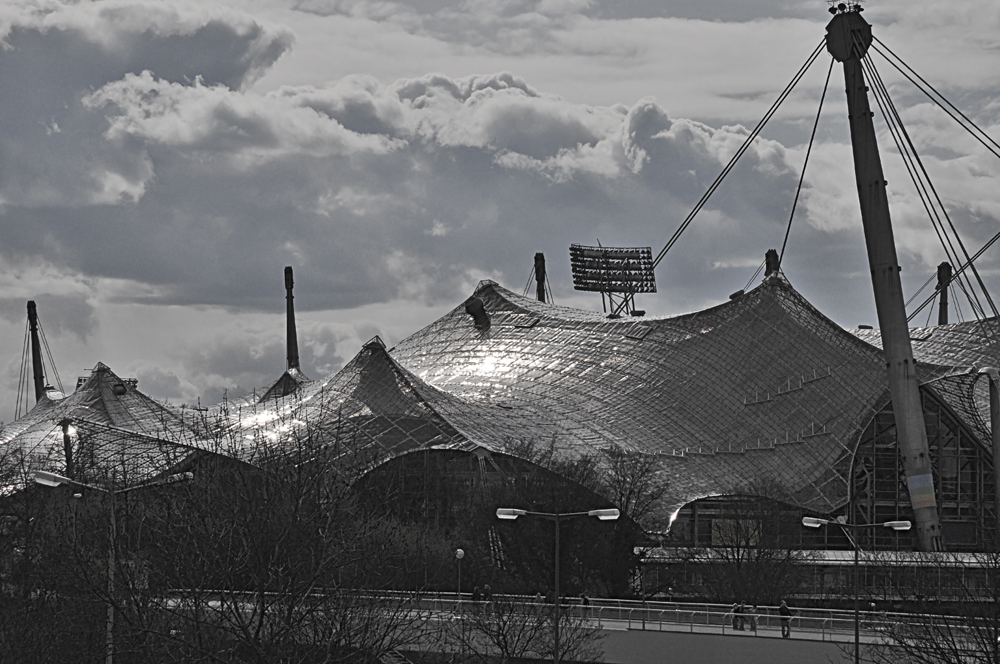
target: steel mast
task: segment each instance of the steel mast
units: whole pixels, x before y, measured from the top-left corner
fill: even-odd
[[[286,341],[287,347],[286,370],[300,370],[300,365],[293,300],[294,300],[293,291],[293,268],[287,265],[284,270],[286,293]]]
[[[872,42],[871,26],[860,16],[861,6],[856,2],[840,3],[833,11],[838,12],[827,26],[827,48],[836,60],[843,63],[856,177],[877,313],[887,367],[889,388],[896,425],[898,445],[906,476],[920,548],[925,551],[942,550],[942,540],[930,458],[915,362],[913,357],[887,198],[886,187],[862,67],[862,60]]]
[[[35,396],[36,403],[41,400],[45,392],[45,382],[42,359],[42,352],[39,335],[38,319],[36,305],[35,301],[28,301],[27,306],[27,312],[29,325],[31,360],[32,358],[32,371]]]

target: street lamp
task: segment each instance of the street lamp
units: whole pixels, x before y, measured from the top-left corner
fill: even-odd
[[[559,606],[560,602],[559,583],[560,521],[565,519],[586,516],[596,518],[601,521],[617,520],[620,515],[619,510],[614,508],[565,513],[551,513],[531,511],[513,508],[498,508],[495,513],[500,520],[514,520],[521,516],[534,516],[553,521],[555,525],[554,578],[554,643],[553,660],[554,664],[558,664],[560,659],[559,646]]]
[[[192,472],[186,472],[168,476],[150,482],[116,490],[92,485],[81,482],[53,473],[45,471],[35,471],[33,480],[38,484],[50,487],[57,487],[64,484],[97,491],[107,494],[111,499],[108,560],[108,600],[106,630],[106,664],[113,664],[114,656],[114,598],[115,542],[117,535],[117,529],[115,509],[115,496],[138,489],[169,484],[180,481],[190,480],[194,476]],[[74,497],[81,497],[78,492]]]
[[[461,593],[461,562],[465,555],[464,549],[458,548],[455,552],[455,557],[457,561],[458,576],[457,607],[456,613],[461,613],[461,602],[462,598]]]
[[[895,531],[905,531],[911,528],[911,522],[906,520],[867,524],[847,524],[847,517],[842,515],[833,520],[804,516],[801,524],[806,527],[815,528],[832,524],[840,527],[854,546],[854,559],[853,563],[854,571],[853,589],[854,595],[854,623],[855,649],[854,656],[855,664],[860,664],[859,599],[859,545],[855,530],[863,528],[887,527]]]

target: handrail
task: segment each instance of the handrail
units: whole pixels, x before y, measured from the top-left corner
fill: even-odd
[[[582,611],[575,612],[601,629],[621,624],[630,629],[661,631],[681,629],[729,634],[747,632],[732,629],[733,611],[728,605],[685,602],[664,602],[653,600],[592,599],[585,617]],[[842,641],[853,639],[854,612],[831,609],[812,609],[795,607],[796,615],[791,618],[792,637]],[[861,614],[861,630],[868,640],[884,638],[905,628],[914,629],[929,625],[967,625],[970,620],[960,617],[935,614],[913,614],[865,610]],[[349,590],[331,591],[321,589],[313,594],[317,597],[340,593],[358,596],[368,596],[412,602],[416,609],[439,615],[454,615],[472,605],[470,593],[441,593],[353,591]],[[255,597],[258,593],[251,592],[204,589],[196,590],[170,589],[159,599],[168,605],[184,601],[185,596],[193,592],[201,597],[212,596],[238,602],[240,597]],[[775,607],[764,606],[753,613],[745,613],[745,618],[755,617],[758,627],[757,636],[780,636],[780,618]],[[552,606],[547,602],[539,604],[534,596],[496,595],[494,599],[521,602],[527,605]],[[573,608],[582,606],[577,598],[561,598],[561,603]],[[269,596],[278,596],[278,593],[263,593]]]

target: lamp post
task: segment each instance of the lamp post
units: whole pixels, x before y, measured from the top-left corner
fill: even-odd
[[[92,485],[81,482],[46,471],[35,471],[34,476],[34,481],[39,484],[50,487],[56,487],[65,484],[101,492],[109,496],[111,500],[109,532],[110,537],[108,551],[108,591],[106,633],[106,664],[113,664],[114,656],[114,624],[115,620],[114,603],[115,582],[114,578],[115,566],[115,542],[117,535],[117,526],[115,510],[115,497],[120,494],[138,489],[169,484],[179,481],[189,480],[193,478],[193,473],[188,472],[172,475],[150,482],[116,490]],[[74,497],[81,497],[78,492]]]
[[[833,520],[804,516],[801,524],[806,527],[815,528],[832,524],[839,526],[854,546],[854,558],[853,562],[854,626],[855,647],[854,658],[855,664],[860,664],[859,598],[859,545],[856,535],[858,529],[867,528],[886,527],[896,531],[905,531],[911,529],[911,521],[892,521],[868,524],[848,524],[846,516],[840,516]]]
[[[496,514],[499,519],[506,520],[514,520],[521,516],[533,516],[553,521],[555,525],[554,570],[554,607],[553,611],[554,619],[554,643],[553,660],[554,664],[558,664],[560,660],[559,643],[559,606],[560,602],[559,585],[560,521],[566,519],[585,516],[597,518],[602,521],[618,520],[620,514],[619,510],[614,508],[564,513],[552,513],[531,511],[513,508],[498,508]]]
[[[456,613],[461,613],[461,603],[462,599],[461,592],[461,562],[465,555],[464,549],[458,548],[455,552],[455,557],[457,561],[457,580],[458,578],[457,587],[457,609]]]

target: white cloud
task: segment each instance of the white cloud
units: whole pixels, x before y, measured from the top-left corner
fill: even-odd
[[[0,351],[6,359],[18,355],[25,299],[37,297],[58,360],[80,374],[101,359],[123,374],[132,372],[158,397],[191,402],[266,384],[284,369],[281,268],[293,264],[305,368],[312,376],[334,370],[376,332],[392,344],[463,300],[483,277],[520,290],[537,250],[546,253],[556,301],[599,309],[598,298],[575,293],[570,284],[566,245],[575,242],[662,247],[820,36],[826,17],[800,3],[758,2],[769,17],[750,22],[700,6],[696,18],[678,18],[681,3],[615,4],[565,0],[298,3],[246,0],[236,9],[167,2],[40,2],[0,8],[6,48],[0,57],[0,224],[6,242],[0,249]],[[652,314],[688,311],[719,302],[746,283],[767,248],[780,246],[824,71],[816,70],[733,171],[658,270],[660,293],[640,303]],[[836,72],[785,258],[786,274],[819,307],[847,325],[871,321],[864,250],[839,77]],[[999,164],[904,86],[891,80],[907,124],[972,250],[992,235],[1000,217],[995,187]],[[936,61],[929,72],[985,125],[1000,126],[995,99],[1000,84],[992,67],[969,67],[990,51],[993,12],[977,19],[966,1],[946,30],[966,40],[946,46],[927,38],[936,13],[905,17],[903,3],[887,0],[865,16],[883,16],[878,32],[927,65],[927,52],[962,71],[950,77]],[[884,149],[906,278],[920,283],[940,257],[903,173]],[[742,14],[746,4],[719,1],[710,6]],[[11,361],[0,394],[17,388]]]

